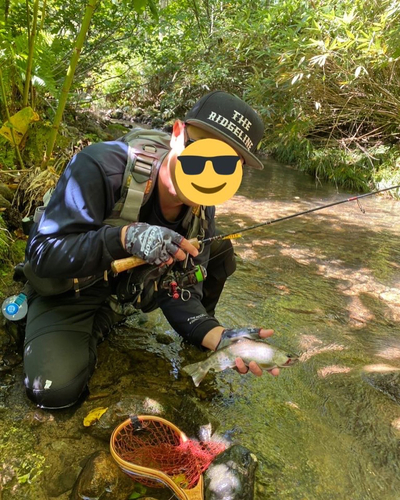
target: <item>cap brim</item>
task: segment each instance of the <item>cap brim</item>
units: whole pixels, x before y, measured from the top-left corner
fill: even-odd
[[[243,157],[245,161],[244,165],[260,170],[262,170],[264,167],[261,161],[252,153],[231,139],[231,137],[224,133],[219,129],[200,120],[194,119],[189,118],[185,123],[194,125],[199,128],[206,131],[210,131],[217,137],[225,142],[231,146],[240,153]]]

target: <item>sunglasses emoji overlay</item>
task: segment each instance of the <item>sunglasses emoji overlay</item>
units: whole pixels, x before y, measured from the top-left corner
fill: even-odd
[[[236,193],[240,186],[243,173],[242,160],[231,146],[217,139],[200,139],[189,144],[177,158],[175,177],[178,189],[185,198],[198,205],[213,206],[227,201]]]

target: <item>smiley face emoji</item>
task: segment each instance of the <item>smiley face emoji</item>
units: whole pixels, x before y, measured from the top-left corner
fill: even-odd
[[[232,197],[240,187],[243,173],[242,160],[231,146],[217,139],[200,139],[188,145],[178,157],[175,169],[175,178],[178,189],[187,200],[198,205],[212,206],[223,203]]]

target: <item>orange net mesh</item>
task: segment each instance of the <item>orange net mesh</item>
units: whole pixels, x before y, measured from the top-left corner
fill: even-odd
[[[208,467],[214,458],[225,449],[225,444],[218,442],[200,442],[186,438],[184,434],[180,435],[171,427],[162,422],[154,420],[144,420],[136,418],[118,431],[114,436],[113,447],[115,453],[122,459],[133,464],[163,472],[167,475],[180,487],[184,489],[190,489],[196,485],[200,476]],[[136,480],[150,487],[162,487],[158,481],[132,474]],[[124,469],[127,474],[131,473]]]

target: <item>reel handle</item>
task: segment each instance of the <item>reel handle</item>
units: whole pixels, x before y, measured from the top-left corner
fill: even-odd
[[[131,256],[123,259],[114,260],[111,264],[111,269],[113,273],[117,274],[127,270],[141,265],[146,264],[146,261],[140,258],[135,256]],[[196,249],[200,249],[200,243],[197,238],[193,238],[188,240]]]

